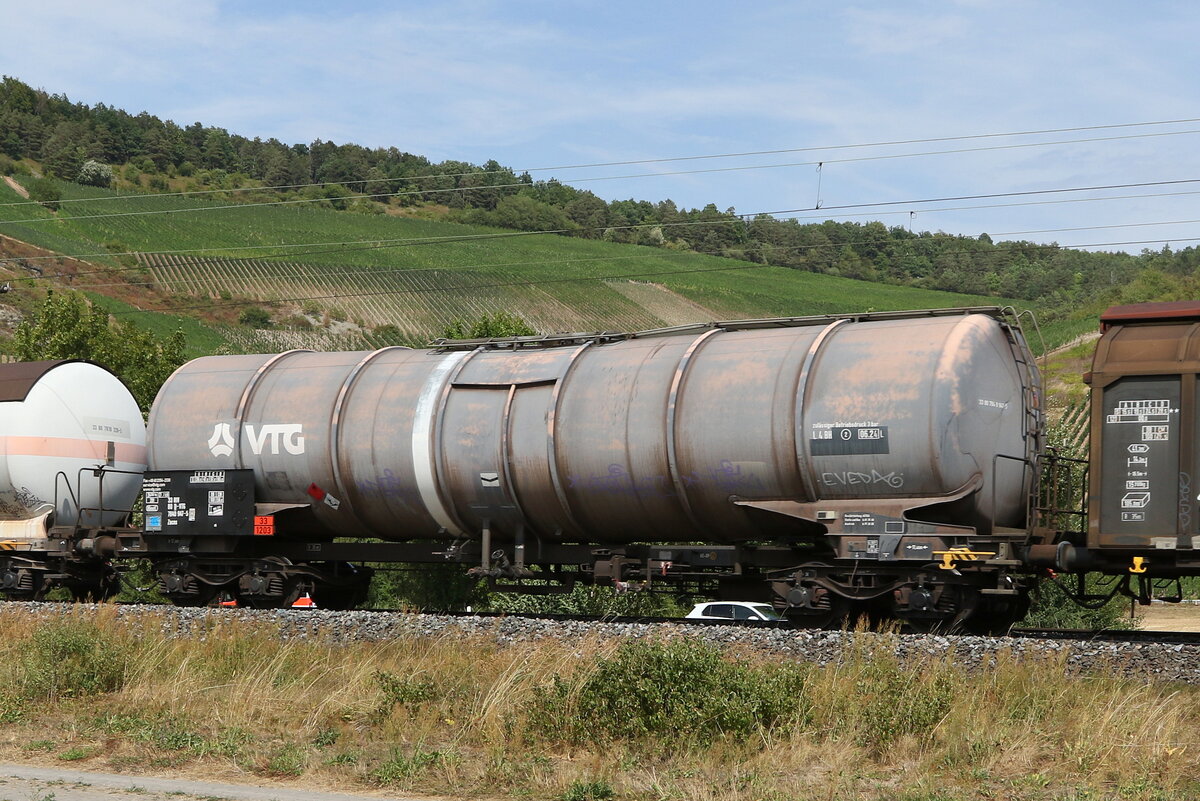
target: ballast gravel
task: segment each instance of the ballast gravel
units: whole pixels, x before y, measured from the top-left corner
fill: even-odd
[[[821,665],[834,664],[852,654],[881,651],[893,653],[899,660],[917,663],[932,659],[949,659],[969,670],[986,670],[1002,658],[1060,666],[1070,673],[1171,681],[1200,684],[1200,645],[1063,640],[924,634],[893,634],[700,625],[681,623],[638,623],[591,621],[566,621],[510,616],[503,617],[368,611],[218,609],[214,608],[179,608],[162,605],[105,605],[105,610],[115,610],[116,618],[134,623],[157,623],[168,636],[201,637],[225,621],[264,625],[263,631],[283,639],[316,640],[334,643],[375,642],[406,638],[485,638],[507,647],[549,638],[565,641],[593,638],[629,640],[679,638],[708,642],[726,649],[762,651]],[[0,615],[25,612],[43,616],[86,615],[100,611],[96,604],[0,602]]]

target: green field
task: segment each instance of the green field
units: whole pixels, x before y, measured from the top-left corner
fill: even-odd
[[[239,308],[248,300],[272,301],[277,319],[304,313],[318,326],[312,331],[256,335],[244,331],[232,337],[238,349],[293,345],[345,347],[348,334],[390,322],[413,340],[431,337],[450,321],[505,309],[521,316],[540,331],[631,330],[723,319],[983,305],[1029,306],[1020,302],[857,281],[691,253],[542,234],[524,235],[511,231],[391,216],[342,212],[305,205],[220,204],[181,197],[123,198],[108,191],[59,182],[63,198],[86,201],[64,204],[56,214],[36,205],[0,205],[0,234],[114,268],[110,274],[80,277],[74,287],[106,295],[117,281],[145,282],[170,295],[175,314],[204,316],[215,308]],[[177,325],[146,311],[166,306],[150,295],[147,303],[115,310],[158,330]],[[1095,325],[1087,320],[1042,327],[1047,344],[1051,347]],[[208,326],[185,328],[193,350],[209,349],[231,338]],[[121,264],[106,252],[128,250],[142,252],[139,265]],[[0,183],[0,203],[18,203],[23,199]],[[341,319],[337,337],[319,323]],[[303,249],[284,246],[299,243],[342,243]],[[168,212],[138,217],[142,211]]]

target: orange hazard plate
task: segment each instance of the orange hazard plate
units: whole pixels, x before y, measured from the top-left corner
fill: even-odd
[[[254,536],[272,536],[275,532],[275,528],[273,524],[271,525],[254,525]]]

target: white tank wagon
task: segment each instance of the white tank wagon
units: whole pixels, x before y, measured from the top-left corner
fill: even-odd
[[[400,540],[451,536],[511,540],[520,533],[553,542],[738,542],[772,539],[778,527],[763,522],[777,515],[816,523],[827,510],[885,511],[898,518],[914,506],[950,505],[933,516],[990,533],[993,526],[1024,526],[1036,441],[1036,381],[1024,343],[992,314],[957,314],[762,322],[684,328],[546,347],[529,341],[472,344],[427,350],[393,348],[372,352],[201,357],[180,368],[163,386],[150,416],[150,465],[153,470],[253,468],[259,502],[308,505],[316,491],[315,513],[332,534]]]
[[[87,361],[57,361],[0,364],[0,442],[3,446],[0,475],[0,526],[6,531],[0,537],[9,538],[25,521],[42,520],[41,525],[99,527],[116,525],[131,508],[141,488],[141,474],[146,468],[146,432],[139,406],[123,383],[107,369]],[[103,479],[93,473],[105,467]]]

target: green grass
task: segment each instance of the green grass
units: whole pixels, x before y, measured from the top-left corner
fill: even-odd
[[[1195,799],[1200,756],[1191,745],[1200,719],[1200,690],[1191,685],[1154,680],[1121,661],[1097,662],[1082,676],[1064,651],[997,652],[985,671],[970,669],[952,654],[906,653],[895,635],[846,632],[840,657],[824,665],[743,647],[725,649],[690,638],[547,638],[500,644],[491,636],[400,634],[384,642],[336,644],[319,636],[284,641],[276,624],[197,620],[190,636],[151,612],[134,616],[107,605],[96,611],[62,609],[61,618],[8,609],[0,619],[0,703],[22,713],[7,723],[0,757],[74,762],[96,771],[129,770],[218,775],[236,771],[258,783],[296,780],[346,792],[368,788],[393,794],[582,801],[637,798],[748,801],[819,798],[861,801],[995,798],[1042,801],[1072,798]]]
[[[413,337],[431,336],[456,317],[473,317],[503,309],[518,313],[540,330],[628,330],[704,320],[983,305],[1030,305],[1007,300],[870,283],[697,254],[549,235],[513,236],[514,232],[445,222],[339,212],[307,205],[269,206],[222,205],[191,198],[157,197],[99,200],[117,196],[111,191],[60,183],[63,198],[94,201],[64,204],[57,215],[39,206],[0,206],[0,233],[68,255],[103,253],[117,246],[145,252],[202,249],[211,261],[199,262],[184,255],[156,257],[156,280],[186,298],[179,308],[226,302],[221,295],[314,302],[325,311],[337,308],[369,325],[393,322]],[[399,248],[330,247],[328,252],[302,254],[280,246],[288,243],[398,240],[409,241]],[[1072,334],[1072,326],[1054,325],[1043,331],[1050,347]],[[218,335],[187,331],[193,349],[211,348]],[[107,277],[81,279],[76,286],[102,293]],[[173,213],[147,216],[89,217],[152,210]],[[0,204],[21,199],[0,184]],[[446,237],[497,236],[501,237],[445,242]],[[250,245],[275,246],[274,251],[237,250]],[[101,255],[94,260],[116,266],[115,258]],[[149,313],[137,313],[135,320],[153,320]]]
[[[141,312],[131,305],[120,300],[89,291],[84,294],[97,306],[109,312],[124,315],[134,314],[137,324],[159,337],[168,337],[177,330],[182,330],[186,338],[185,356],[190,359],[214,353],[217,349],[227,345],[228,341],[219,328],[207,325],[192,317],[153,312]]]

